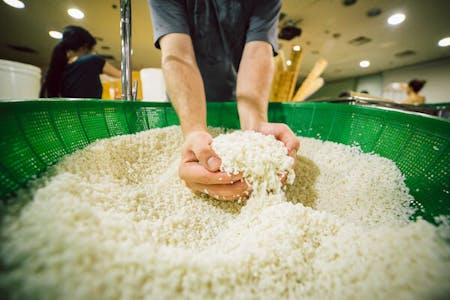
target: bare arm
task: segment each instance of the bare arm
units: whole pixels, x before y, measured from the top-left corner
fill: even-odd
[[[162,37],[160,42],[162,53],[162,66],[168,94],[180,120],[182,129],[185,136],[194,131],[206,131],[206,109],[204,87],[201,75],[197,65],[192,42],[190,36],[186,34],[172,33]]]
[[[241,128],[244,130],[254,130],[266,134],[274,135],[274,137],[284,143],[288,150],[288,154],[294,158],[299,148],[300,144],[298,139],[292,131],[286,124],[278,123],[269,123],[267,119],[268,104],[274,69],[272,57],[272,47],[269,43],[261,41],[253,41],[246,44],[241,60],[237,81],[237,94],[238,106]]]
[[[105,62],[105,64],[103,68],[102,73],[106,74],[113,77],[120,78],[121,76],[121,71],[116,68],[109,63],[107,62]]]
[[[197,65],[191,38],[188,34],[172,33],[164,36],[159,40],[162,52],[162,67],[168,94],[179,118],[185,139],[182,150],[179,171],[179,176],[192,191],[205,192],[218,199],[227,200],[233,200],[240,197],[245,197],[247,186],[245,182],[241,182],[242,175],[229,175],[219,171],[221,161],[211,148],[212,136],[207,132],[206,115],[206,104],[203,80]]]
[[[240,122],[242,130],[255,130],[263,123],[267,122],[267,114],[268,102],[274,69],[272,57],[272,47],[269,43],[261,41],[253,41],[246,44],[243,53],[239,68],[237,79],[237,97]]]

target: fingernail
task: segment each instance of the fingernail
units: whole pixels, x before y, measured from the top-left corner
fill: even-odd
[[[221,163],[219,159],[217,157],[213,156],[211,156],[207,161],[208,167],[211,169],[217,169],[219,168]]]

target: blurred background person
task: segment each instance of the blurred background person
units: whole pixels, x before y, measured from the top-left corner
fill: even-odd
[[[96,42],[95,38],[84,28],[77,26],[67,26],[63,32],[63,37],[61,41],[53,50],[49,67],[44,79],[40,93],[40,97],[90,98],[95,98],[100,99],[102,95],[102,86],[99,75],[103,73],[113,77],[121,77],[121,71],[117,69],[106,61],[105,58],[95,54],[94,49]]]
[[[408,84],[407,83],[406,90],[408,97],[407,99],[402,102],[405,104],[411,104],[416,105],[425,103],[425,98],[424,96],[419,94],[420,90],[422,89],[426,82],[425,80],[412,79]]]

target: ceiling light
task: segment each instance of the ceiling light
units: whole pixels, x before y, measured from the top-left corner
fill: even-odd
[[[366,68],[370,66],[370,62],[368,60],[364,60],[359,63],[359,64],[361,68]]]
[[[291,60],[287,60],[286,63],[287,66],[290,66],[292,64]]]
[[[25,5],[22,1],[18,0],[4,0],[2,1],[9,5],[15,8],[21,9],[25,7]]]
[[[397,25],[402,23],[406,18],[406,16],[405,15],[401,13],[397,13],[389,17],[387,21],[389,25]]]
[[[69,8],[71,9],[67,9],[69,10],[67,11],[70,16],[76,19],[82,19],[84,18],[84,14],[81,10],[74,8]]]
[[[298,45],[294,45],[296,46],[293,46],[293,50],[296,51],[300,51],[301,49],[302,48]]]
[[[441,48],[442,47],[446,47],[450,46],[450,37],[447,37],[442,39],[438,42],[438,44]]]
[[[62,33],[58,31],[52,31],[54,30],[50,31],[49,32],[50,37],[51,37],[55,39],[62,39],[63,35]]]

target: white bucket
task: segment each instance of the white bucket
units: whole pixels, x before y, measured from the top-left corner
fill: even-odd
[[[34,99],[38,98],[41,85],[41,69],[32,65],[0,59],[0,99]]]
[[[142,87],[142,93],[143,101],[160,102],[167,102],[169,101],[166,93],[166,89],[163,74],[161,68],[145,68],[140,71],[140,76]]]

